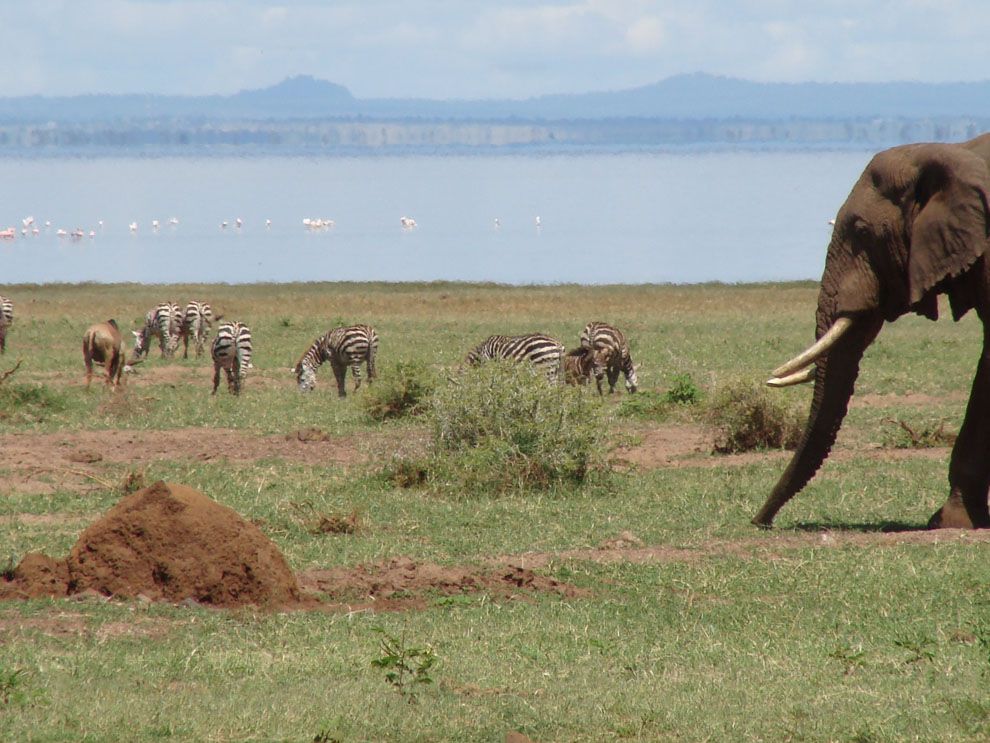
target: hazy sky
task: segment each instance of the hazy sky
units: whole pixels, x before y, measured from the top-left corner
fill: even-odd
[[[686,0],[677,3],[658,0],[291,0],[282,3],[244,0],[3,0],[0,4],[0,95],[150,92],[197,95],[268,86],[290,75],[309,74],[347,86],[357,97],[482,98],[522,98],[543,94],[615,89],[648,84],[678,73],[699,71],[763,81],[969,81],[990,79],[990,3],[985,0],[814,0]]]

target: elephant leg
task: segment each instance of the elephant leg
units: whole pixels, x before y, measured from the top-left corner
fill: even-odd
[[[990,511],[988,507],[988,490],[990,486],[990,377],[990,347],[985,326],[984,344],[962,426],[952,451],[949,472],[950,493],[946,502],[931,518],[928,524],[929,528],[990,528]]]

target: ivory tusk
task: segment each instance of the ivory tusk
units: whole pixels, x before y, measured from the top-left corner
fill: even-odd
[[[840,317],[819,340],[805,351],[772,372],[774,378],[785,378],[794,372],[805,368],[827,353],[830,349],[853,324],[852,318],[847,317]]]
[[[802,370],[783,377],[776,376],[766,381],[766,385],[771,387],[778,388],[786,387],[805,383],[813,380],[816,373],[816,367],[810,366]]]

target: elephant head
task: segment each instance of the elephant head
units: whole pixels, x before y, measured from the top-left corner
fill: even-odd
[[[769,527],[779,509],[805,486],[828,456],[848,407],[863,354],[886,321],[892,321],[909,311],[937,320],[939,294],[947,294],[955,320],[975,306],[984,322],[990,317],[990,262],[986,258],[990,223],[990,134],[962,144],[921,144],[896,147],[877,154],[868,165],[837,214],[820,285],[816,318],[816,342],[806,351],[775,370],[767,384],[780,387],[814,379],[814,389],[808,420],[792,460],[752,523]],[[950,501],[931,519],[930,525],[990,526],[986,503],[990,469],[986,453],[990,434],[990,356],[986,342],[964,424],[952,456]]]

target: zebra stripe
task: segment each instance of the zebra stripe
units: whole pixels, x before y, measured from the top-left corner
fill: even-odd
[[[378,335],[371,326],[360,324],[334,328],[315,340],[299,360],[294,368],[300,391],[311,391],[316,385],[316,369],[325,362],[329,362],[334,374],[339,396],[346,397],[345,382],[346,370],[350,366],[355,383],[355,392],[361,385],[360,363],[366,362],[369,384],[376,376],[375,361],[378,345]]]
[[[213,387],[212,394],[216,394],[219,383],[221,369],[225,370],[229,391],[233,394],[238,395],[248,369],[251,368],[252,344],[250,328],[238,322],[225,322],[219,326],[211,348],[211,354],[214,365]]]
[[[162,358],[172,356],[178,345],[180,331],[182,324],[182,314],[178,304],[166,302],[158,305],[147,313],[145,317],[145,323],[140,331],[134,331],[135,343],[133,354],[135,359],[148,353],[150,349],[150,341],[152,337],[158,337]]]
[[[602,378],[607,375],[611,394],[615,392],[615,385],[620,372],[625,376],[625,386],[630,393],[635,392],[638,385],[636,368],[631,358],[628,344],[623,333],[613,326],[603,322],[590,322],[584,328],[580,337],[581,347],[596,354],[596,360],[594,372],[599,393],[602,394]]]
[[[5,353],[6,339],[7,331],[9,327],[13,322],[14,316],[13,305],[12,301],[8,298],[0,296],[0,353]]]
[[[188,358],[188,347],[190,338],[194,339],[196,357],[202,356],[205,348],[207,335],[212,325],[214,318],[211,306],[206,302],[190,301],[187,305],[181,319],[179,333],[184,345],[184,351],[183,358]]]
[[[468,354],[465,361],[472,366],[479,366],[483,361],[496,359],[518,361],[527,361],[543,371],[551,382],[556,381],[564,353],[564,346],[554,338],[541,334],[528,334],[519,336],[492,335]]]

